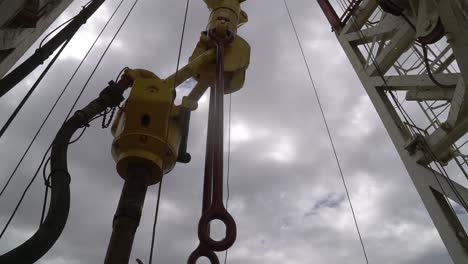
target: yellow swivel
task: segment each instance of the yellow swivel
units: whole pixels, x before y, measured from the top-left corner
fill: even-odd
[[[112,128],[112,133],[114,137],[114,141],[112,145],[112,155],[117,164],[117,170],[121,177],[126,178],[128,165],[130,163],[135,163],[143,165],[151,169],[151,177],[147,181],[148,185],[155,184],[161,180],[162,176],[172,170],[175,165],[181,140],[181,125],[178,120],[180,110],[178,106],[174,106],[175,91],[172,86],[163,81],[153,73],[145,70],[128,70],[124,73],[133,80],[133,86],[127,102],[117,115]]]
[[[219,23],[227,23],[227,28],[231,33],[236,34],[238,27],[248,21],[248,16],[241,8],[239,4],[245,0],[204,0],[208,7],[211,11],[210,19],[208,25],[208,30],[219,27]]]

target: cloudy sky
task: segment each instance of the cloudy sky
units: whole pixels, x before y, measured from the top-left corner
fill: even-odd
[[[244,88],[225,100],[232,99],[230,180],[230,211],[237,221],[238,239],[229,253],[228,263],[235,264],[267,263],[271,264],[344,263],[365,263],[345,193],[307,73],[282,0],[249,0],[242,5],[251,20],[238,31],[252,46],[251,63]],[[303,0],[289,0],[290,7],[312,71],[336,145],[364,239],[370,263],[389,264],[427,264],[452,263],[378,116],[316,2]],[[62,236],[40,263],[60,264],[102,263],[111,231],[111,224],[123,182],[117,174],[110,152],[112,136],[96,121],[79,142],[70,147],[69,164],[72,177],[70,217]],[[149,69],[164,78],[175,71],[185,1],[162,1],[140,0],[86,90],[78,105],[85,106],[124,66]],[[154,263],[183,263],[198,243],[196,231],[201,209],[204,155],[207,115],[207,94],[192,117],[188,149],[192,155],[192,163],[179,165],[164,179]],[[32,136],[75,68],[120,0],[108,0],[78,33],[0,142],[1,173],[0,180],[3,185]],[[41,134],[0,202],[0,218],[2,227],[23,190],[30,179],[72,103],[133,1],[126,0],[105,34],[91,54]],[[33,186],[4,238],[0,242],[0,250],[5,252],[30,237],[38,227],[44,187],[40,176]],[[151,186],[148,192],[141,222],[135,240],[131,263],[139,257],[147,264],[157,190],[157,186]],[[210,14],[202,0],[191,0],[181,63],[186,63]],[[1,100],[0,122],[4,121],[39,74],[40,68]],[[87,0],[76,0],[56,23],[62,22],[76,13]],[[191,83],[179,89],[180,94],[188,93]]]

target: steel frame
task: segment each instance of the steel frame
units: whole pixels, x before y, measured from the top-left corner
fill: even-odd
[[[439,1],[437,10],[447,33],[442,42],[445,47],[439,48],[440,43],[429,46],[429,54],[430,66],[435,77],[440,83],[456,85],[456,88],[441,88],[434,84],[425,70],[420,46],[416,41],[416,32],[409,22],[400,16],[391,15],[381,10],[377,0],[363,0],[350,19],[344,22],[341,28],[334,27],[335,33],[390,136],[421,198],[453,261],[457,264],[468,263],[468,237],[466,232],[455,213],[451,200],[461,205],[468,200],[468,189],[448,177],[443,170],[434,170],[433,166],[455,164],[467,178],[467,157],[463,152],[468,126],[468,94],[466,85],[468,78],[468,20],[466,13],[460,6],[466,4],[466,0],[449,0]],[[318,0],[325,12],[329,21],[336,21],[339,17],[329,10],[330,3],[324,8],[323,2],[327,1]],[[396,95],[406,93],[404,105],[396,100]],[[412,116],[419,106],[422,117]],[[409,118],[414,118],[418,121],[413,124]],[[419,120],[427,118],[425,124]],[[408,108],[409,113],[403,108]]]
[[[55,1],[45,0],[4,0],[0,2],[0,77],[4,76],[30,47],[71,3],[73,0],[59,0]],[[34,22],[33,25],[27,25],[21,26],[14,23],[18,16],[22,12],[29,15]],[[14,28],[11,24],[15,24]]]

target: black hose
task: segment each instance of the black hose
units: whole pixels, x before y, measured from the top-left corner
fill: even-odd
[[[102,92],[98,98],[93,101],[84,108],[78,111],[62,125],[53,142],[51,154],[51,198],[48,212],[44,221],[34,235],[21,245],[10,251],[0,256],[0,263],[5,264],[26,264],[33,263],[40,259],[55,243],[61,234],[65,226],[68,217],[70,205],[70,175],[68,171],[67,160],[67,153],[70,140],[73,134],[80,128],[89,122],[90,119],[99,114],[107,108],[119,105],[123,100],[123,92],[129,85],[128,80],[122,80],[118,84],[112,83]]]
[[[59,57],[70,41],[71,40],[67,40],[62,46],[51,61],[49,63],[27,93],[23,98],[20,103],[15,109],[3,126],[0,130],[0,136],[1,138],[11,124],[32,94],[41,82],[42,80]]]
[[[436,80],[436,79],[433,74],[429,63],[428,54],[427,48],[425,44],[422,44],[423,56],[425,58],[423,58],[427,73],[432,82],[436,85],[442,88],[455,88],[456,86],[456,84],[446,85],[448,84],[443,84]]]

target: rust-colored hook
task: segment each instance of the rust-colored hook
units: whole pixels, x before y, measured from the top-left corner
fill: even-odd
[[[196,249],[192,252],[187,261],[187,264],[196,264],[198,259],[202,257],[204,257],[208,258],[211,264],[218,264],[220,263],[218,258],[216,254],[212,251],[202,244],[200,243]]]
[[[237,229],[235,221],[231,215],[227,211],[222,203],[215,203],[214,200],[212,206],[205,212],[200,220],[198,228],[198,235],[201,242],[206,244],[210,248],[215,251],[222,251],[226,250],[231,247],[234,243],[236,239],[237,235]],[[214,220],[218,220],[222,221],[226,228],[226,234],[223,239],[218,241],[211,238],[210,233],[208,232],[210,224]]]
[[[234,35],[231,31],[227,31],[226,37],[221,37],[216,34],[216,29],[211,29],[208,35],[215,42],[217,49],[217,54],[216,83],[211,94],[214,98],[210,98],[210,111],[213,115],[209,117],[209,121],[212,126],[208,128],[213,132],[211,136],[207,138],[210,146],[210,152],[212,156],[211,170],[213,182],[213,192],[211,204],[209,208],[203,212],[198,228],[198,235],[201,243],[205,245],[212,250],[217,251],[223,251],[232,246],[236,239],[237,235],[237,230],[235,222],[233,218],[226,209],[223,203],[223,124],[224,75],[224,47],[233,40]],[[225,236],[222,240],[218,241],[211,238],[209,230],[210,224],[214,220],[218,220],[222,221],[226,228],[226,232]]]

